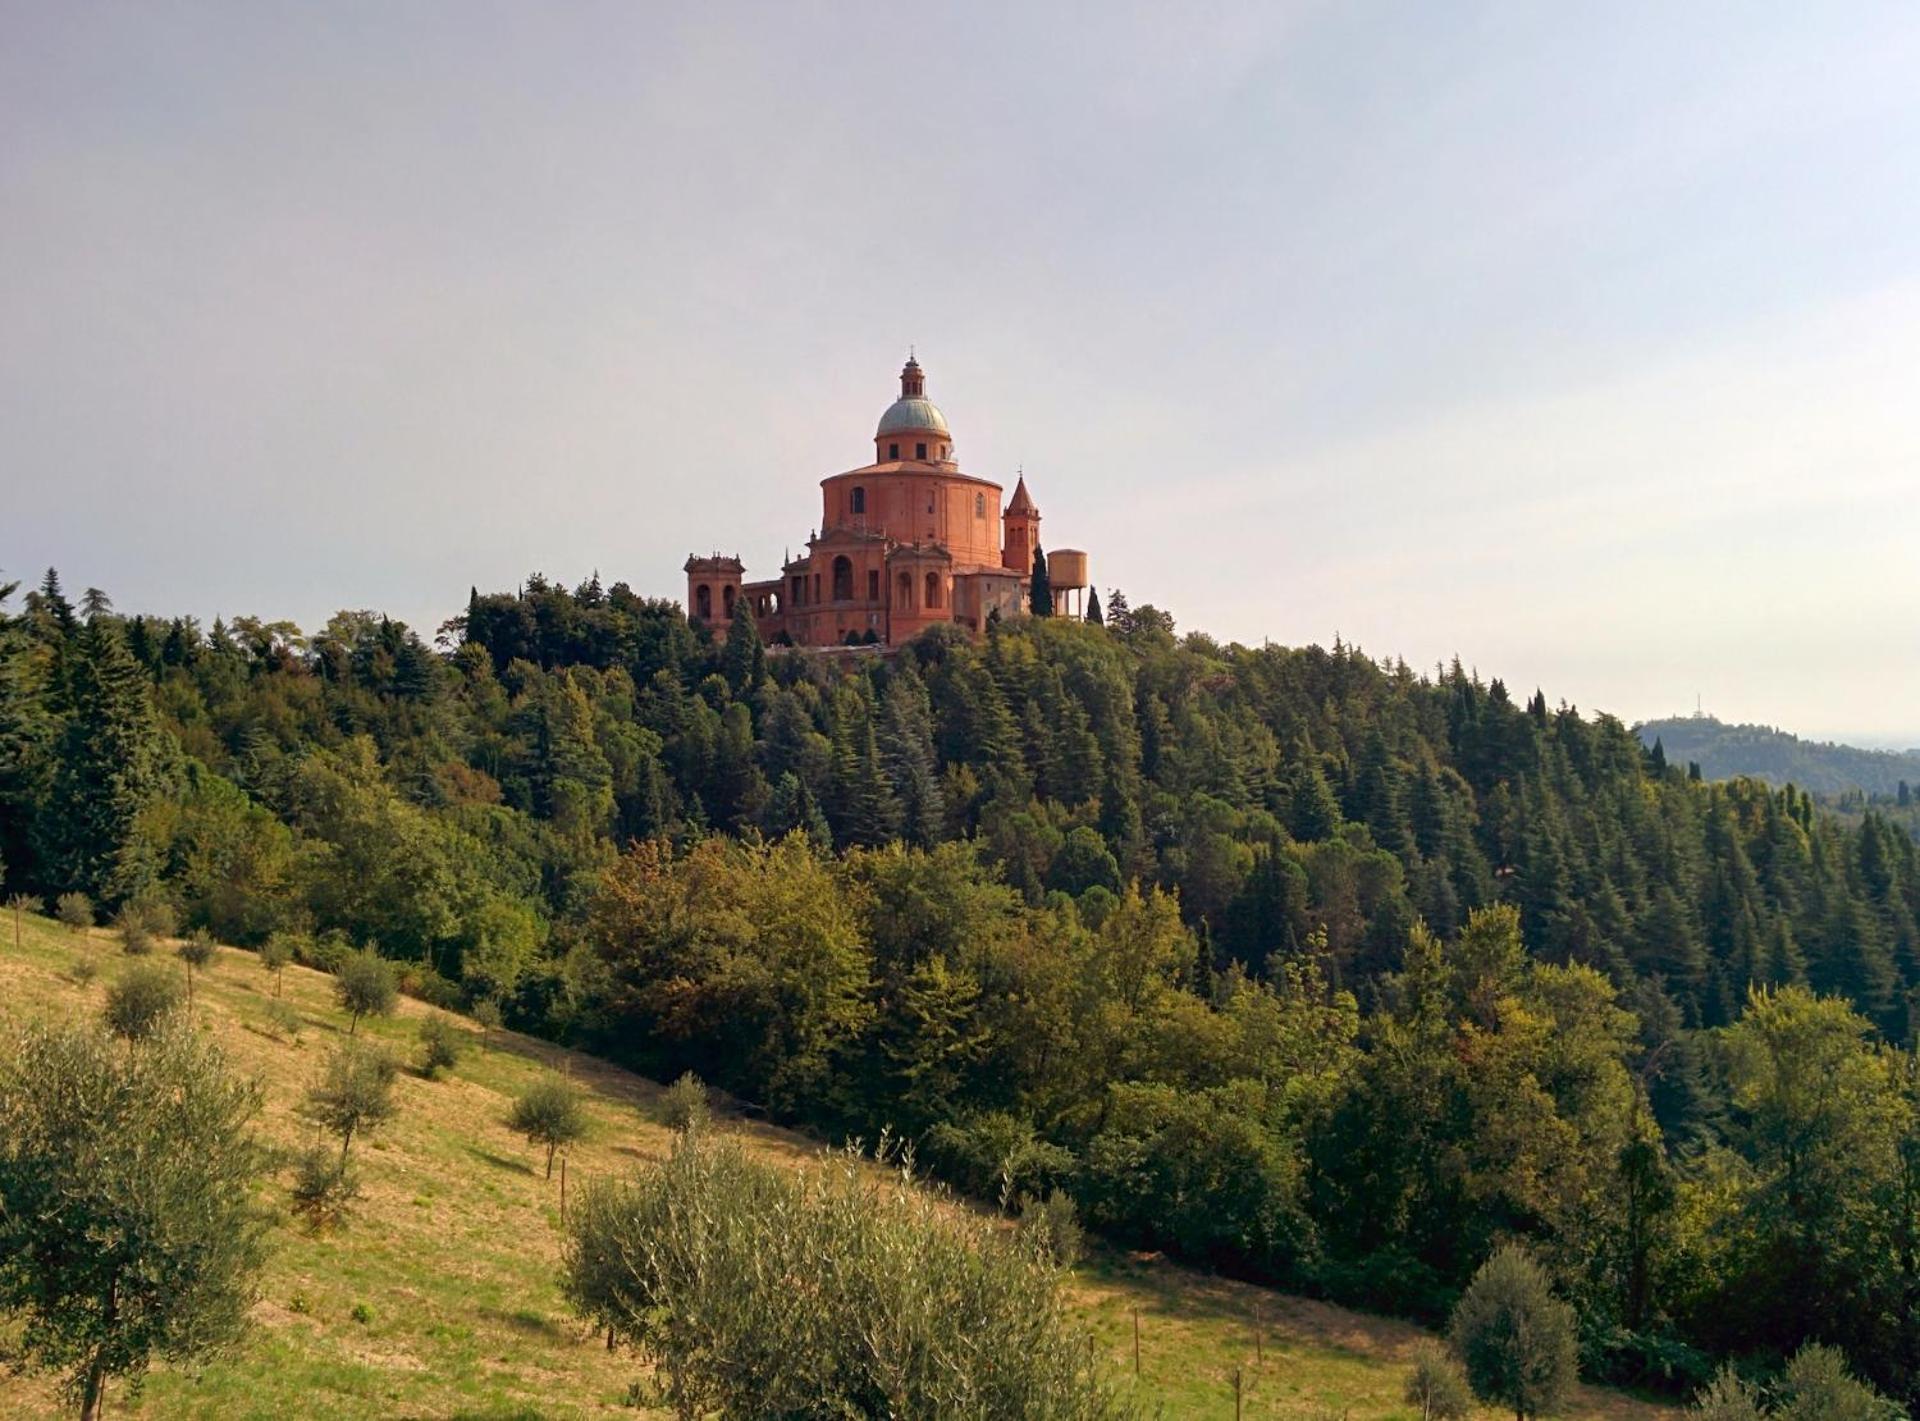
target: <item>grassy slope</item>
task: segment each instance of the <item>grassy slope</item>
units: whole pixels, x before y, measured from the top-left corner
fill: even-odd
[[[572,1153],[568,1180],[625,1169],[663,1154],[669,1137],[657,1120],[656,1085],[593,1059],[502,1031],[487,1049],[477,1039],[450,1077],[434,1083],[408,1072],[399,1084],[400,1118],[357,1150],[367,1195],[345,1229],[318,1237],[284,1218],[285,1178],[272,1180],[262,1199],[279,1216],[252,1335],[240,1353],[193,1378],[162,1368],[135,1398],[119,1385],[110,1393],[109,1415],[160,1417],[632,1417],[627,1388],[645,1370],[629,1352],[610,1353],[569,1314],[556,1287],[558,1183],[542,1179],[540,1157],[502,1123],[511,1098],[547,1064],[566,1069],[591,1092],[592,1136]],[[1328,1406],[1357,1420],[1399,1416],[1400,1361],[1422,1333],[1410,1326],[1216,1279],[1158,1261],[1104,1254],[1081,1268],[1070,1291],[1119,1383],[1173,1417],[1232,1417],[1232,1373],[1243,1368],[1245,1417],[1312,1417]],[[195,1016],[266,1089],[262,1131],[275,1145],[296,1146],[311,1138],[295,1107],[345,1020],[332,1006],[330,977],[294,966],[282,988],[306,1024],[297,1042],[277,1040],[267,1026],[273,983],[249,952],[224,949],[196,986]],[[0,915],[0,1025],[97,1012],[104,984],[126,961],[105,932],[77,938],[46,920],[28,918],[16,949],[11,915]],[[45,1381],[0,1375],[0,1415],[62,1415]],[[766,1157],[799,1161],[815,1148],[796,1134],[727,1121]],[[1594,1418],[1654,1418],[1660,1410],[1612,1392],[1587,1391],[1573,1415]],[[403,1000],[398,1018],[360,1025],[413,1059],[422,1004]],[[1142,1380],[1132,1380],[1133,1313],[1140,1314]],[[83,957],[100,969],[92,985],[74,982],[69,971]]]

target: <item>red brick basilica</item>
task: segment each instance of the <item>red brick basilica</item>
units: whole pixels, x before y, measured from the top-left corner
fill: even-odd
[[[901,373],[901,395],[882,414],[874,438],[875,462],[822,479],[823,515],[804,555],[786,564],[780,577],[748,583],[738,556],[691,556],[686,563],[689,616],[723,634],[738,598],[747,597],[763,639],[812,647],[865,643],[899,644],[932,625],[951,622],[979,634],[993,613],[1005,618],[1024,614],[1041,516],[1021,477],[1003,509],[1001,484],[961,471],[945,416],[926,396],[923,370],[911,355]],[[1087,581],[1086,554],[1064,548],[1048,554],[1049,582],[1062,608]]]

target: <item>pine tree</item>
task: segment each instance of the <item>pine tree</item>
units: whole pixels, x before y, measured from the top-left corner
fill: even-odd
[[[1318,842],[1332,837],[1341,820],[1339,804],[1325,775],[1318,755],[1309,751],[1302,754],[1292,776],[1288,828],[1293,837],[1303,842]]]
[[[945,805],[933,745],[930,714],[925,687],[909,668],[894,677],[883,695],[877,745],[888,780],[900,806],[900,830],[909,841],[924,847],[941,839],[944,827]]]
[[[736,599],[725,645],[721,655],[722,672],[736,698],[746,698],[759,689],[766,679],[766,653],[749,598],[743,595]]]
[[[52,812],[42,816],[44,871],[50,884],[102,898],[124,897],[147,885],[158,866],[144,862],[135,822],[164,785],[164,742],[153,711],[147,678],[130,656],[116,626],[103,617],[79,633],[79,653],[73,666],[73,711],[67,723],[51,791]]]
[[[1036,543],[1032,567],[1030,587],[1030,610],[1035,617],[1049,617],[1053,615],[1054,606],[1045,554],[1043,549]]]
[[[1104,619],[1096,589],[1089,588],[1085,621],[1095,625],[1104,625]]]

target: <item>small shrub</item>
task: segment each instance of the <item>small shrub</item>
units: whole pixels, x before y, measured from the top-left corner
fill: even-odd
[[[339,1223],[360,1192],[358,1177],[350,1164],[325,1146],[316,1144],[302,1153],[295,1167],[295,1176],[291,1191],[293,1206],[316,1229]],[[304,1295],[296,1295],[296,1303],[305,1304]],[[295,1306],[294,1311],[306,1312],[307,1306]]]
[[[560,1148],[584,1137],[587,1122],[579,1092],[572,1083],[550,1072],[538,1079],[516,1100],[509,1122],[513,1129],[527,1136],[529,1142],[546,1147],[546,1177],[551,1178],[554,1157]]]
[[[1055,1189],[1042,1198],[1023,1196],[1019,1231],[1060,1269],[1073,1269],[1084,1255],[1084,1232],[1073,1199],[1063,1191]]]
[[[1403,1400],[1417,1410],[1421,1421],[1458,1421],[1469,1416],[1473,1408],[1473,1395],[1465,1376],[1456,1360],[1438,1343],[1423,1341],[1415,1351],[1412,1365],[1403,1390]]]
[[[69,970],[69,976],[75,983],[83,987],[91,984],[98,975],[98,965],[90,958],[80,957],[75,959]]]
[[[350,1312],[351,1321],[363,1325],[370,1325],[373,1319],[373,1313],[369,1306],[363,1302],[356,1302]]]
[[[502,1013],[498,1002],[491,998],[484,998],[474,1003],[471,1012],[472,1018],[481,1029],[483,1044],[489,1040],[491,1032],[500,1028],[502,1024]]]
[[[178,921],[172,902],[158,890],[148,889],[127,900],[122,906],[119,916],[121,922],[134,921],[141,925],[151,938],[169,938],[177,931]]]
[[[115,927],[120,939],[123,952],[132,956],[143,956],[152,952],[155,939],[143,916],[129,908],[123,908],[116,918]]]
[[[397,986],[391,964],[377,956],[370,946],[345,958],[339,965],[334,986],[337,1003],[350,1015],[350,1036],[357,1034],[358,1020],[367,1015],[385,1016],[393,1013],[397,1000]]]
[[[399,978],[398,986],[401,994],[447,1010],[457,1010],[464,1000],[457,984],[427,967],[415,965],[406,969]]]
[[[1686,1415],[1697,1421],[1765,1421],[1759,1395],[1755,1388],[1742,1379],[1730,1366],[1725,1366],[1696,1396]]]
[[[311,1300],[304,1291],[295,1291],[289,1299],[288,1310],[298,1315],[308,1315],[311,1311]]]
[[[441,1071],[451,1069],[457,1064],[464,1045],[463,1033],[442,1015],[431,1014],[420,1022],[419,1034],[422,1050],[422,1072],[430,1079],[437,1078]]]
[[[133,965],[108,987],[102,1019],[113,1033],[129,1040],[141,1040],[152,1036],[166,1020],[182,1007],[182,992],[175,974],[158,963]]]
[[[1906,1410],[1851,1374],[1845,1355],[1833,1347],[1809,1343],[1793,1356],[1775,1390],[1774,1421],[1904,1421]]]
[[[95,922],[95,910],[91,899],[84,893],[75,891],[61,894],[56,901],[56,917],[71,932],[78,934],[91,928]]]
[[[297,1041],[303,1028],[303,1018],[293,1006],[283,1000],[276,1000],[270,1004],[267,1015],[268,1025],[275,1036],[285,1041]]]
[[[696,1074],[689,1072],[684,1074],[665,1090],[662,1097],[663,1121],[668,1128],[677,1131],[703,1129],[710,1121],[710,1110],[707,1089]]]

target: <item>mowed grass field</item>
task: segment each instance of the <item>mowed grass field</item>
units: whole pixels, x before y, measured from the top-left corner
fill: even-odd
[[[512,1098],[547,1067],[565,1071],[588,1093],[592,1133],[567,1159],[568,1186],[663,1158],[670,1136],[659,1120],[660,1086],[602,1062],[502,1030],[485,1043],[469,1021],[468,1051],[450,1074],[429,1082],[416,1071],[418,1021],[434,1009],[403,998],[396,1017],[361,1022],[359,1033],[390,1044],[405,1061],[394,1124],[354,1146],[365,1194],[344,1227],[317,1235],[287,1214],[287,1174],[264,1181],[259,1201],[275,1220],[251,1333],[239,1352],[191,1375],[160,1367],[135,1394],[118,1382],[109,1393],[107,1415],[161,1418],[548,1418],[665,1416],[640,1404],[649,1370],[630,1350],[612,1351],[569,1311],[558,1289],[560,1178],[543,1179],[543,1156],[505,1125]],[[1418,1328],[1199,1274],[1157,1259],[1097,1252],[1069,1281],[1070,1299],[1118,1387],[1164,1417],[1233,1418],[1236,1370],[1245,1418],[1408,1418],[1400,1396],[1407,1354],[1424,1335]],[[276,984],[251,952],[223,948],[196,981],[193,1017],[263,1089],[262,1138],[289,1151],[313,1139],[297,1108],[329,1049],[348,1029],[326,975],[296,966],[285,970],[280,991],[303,1021],[298,1038],[282,1039],[269,1023]],[[12,914],[0,915],[0,1029],[8,1035],[27,1021],[96,1016],[107,984],[129,961],[106,930],[76,936],[48,919],[25,917],[18,947]],[[718,1121],[767,1159],[797,1164],[818,1151],[818,1141],[721,1113]],[[66,1415],[48,1379],[0,1373],[0,1418]],[[1617,1393],[1588,1389],[1570,1415],[1579,1418],[1654,1418],[1670,1411]],[[73,969],[82,960],[97,969],[92,982],[78,981]],[[1134,1317],[1139,1317],[1139,1377],[1134,1372]]]

